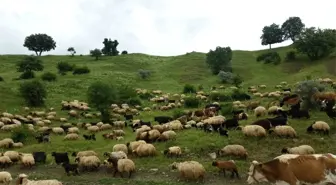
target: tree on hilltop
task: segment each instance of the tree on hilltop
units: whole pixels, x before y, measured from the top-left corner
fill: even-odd
[[[98,58],[101,57],[102,53],[101,50],[96,48],[97,49],[91,50],[90,49],[90,54],[93,58],[94,56],[96,60],[100,59]]]
[[[259,38],[262,39],[261,45],[269,45],[270,49],[272,44],[281,43],[283,41],[282,36],[283,38],[283,34],[281,29],[280,26],[274,23],[269,26],[265,26],[262,31],[263,32],[261,37]]]
[[[309,57],[310,60],[317,60],[327,56],[336,48],[336,30],[334,29],[319,29],[321,28],[316,29],[315,27],[310,27],[312,28],[307,28],[299,35],[297,40],[295,41],[294,46],[297,50],[299,52],[305,54]]]
[[[213,74],[217,75],[221,70],[227,72],[232,72],[231,59],[232,61],[232,51],[230,47],[221,47],[217,46],[215,50],[210,50],[206,55],[206,62],[210,68]]]
[[[73,48],[75,47],[70,47],[66,50],[69,52],[70,52],[71,56],[74,56],[76,53],[75,49]]]
[[[282,28],[284,38],[282,39],[286,40],[291,39],[294,43],[296,39],[299,36],[303,29],[304,29],[305,25],[301,20],[300,17],[289,17],[282,25],[281,30]]]
[[[31,34],[31,35],[26,37],[23,46],[28,48],[28,50],[33,51],[35,52],[37,56],[41,56],[42,52],[53,50],[56,48],[56,43],[51,36],[50,36],[46,34],[39,33],[35,34]]]
[[[118,49],[117,51],[117,47],[119,44],[120,43],[116,40],[113,41],[110,39],[105,38],[103,42],[104,46],[102,50],[102,52],[104,55],[111,56],[117,56],[119,53]]]

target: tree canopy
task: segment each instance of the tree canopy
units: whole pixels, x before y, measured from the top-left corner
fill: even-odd
[[[323,29],[325,30],[318,28],[317,30],[315,27],[305,28],[304,30],[299,36],[297,40],[295,41],[294,46],[297,50],[299,52],[307,55],[308,56],[310,60],[317,60],[327,56],[331,53],[332,53],[334,49],[336,46],[336,30],[334,29]]]
[[[231,59],[232,61],[232,51],[230,47],[221,47],[217,46],[215,50],[210,50],[206,55],[206,62],[210,68],[213,74],[217,75],[221,70],[227,72],[232,72]]]
[[[94,56],[96,60],[100,59],[98,58],[102,56],[102,53],[100,49],[97,48],[93,50],[90,50],[90,54],[93,58]]]
[[[70,47],[66,50],[69,52],[70,52],[71,56],[74,56],[76,53],[75,49],[73,48],[75,47]]]
[[[261,37],[259,38],[262,39],[261,44],[264,45],[269,45],[270,49],[272,44],[281,43],[283,40],[283,34],[281,29],[280,26],[274,23],[269,26],[265,26],[262,31],[263,32]]]
[[[103,42],[104,46],[102,50],[101,50],[104,55],[111,56],[117,56],[119,53],[118,49],[117,51],[117,47],[119,44],[120,43],[116,40],[113,41],[110,39],[105,38]]]
[[[26,37],[23,46],[28,48],[31,51],[33,51],[37,54],[35,55],[41,56],[42,52],[53,50],[56,48],[56,43],[51,36],[50,36],[46,34],[39,33],[35,34],[31,34],[31,35]]]
[[[301,20],[299,17],[289,17],[282,25],[281,30],[282,28],[283,36],[284,36],[283,39],[286,40],[291,39],[294,43],[296,39],[299,36],[303,29],[304,29],[305,25]]]

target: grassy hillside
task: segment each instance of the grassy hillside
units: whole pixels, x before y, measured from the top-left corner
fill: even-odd
[[[309,135],[304,130],[315,120],[323,120],[329,122],[333,130],[335,127],[324,112],[312,112],[312,120],[290,120],[289,123],[298,131],[299,139],[281,139],[270,136],[264,139],[244,138],[240,131],[232,131],[229,138],[221,137],[216,134],[207,134],[202,131],[188,130],[179,132],[177,140],[164,143],[155,144],[159,152],[170,146],[178,145],[190,151],[180,159],[167,159],[160,154],[154,158],[133,158],[137,166],[138,171],[133,179],[129,180],[110,178],[111,174],[106,174],[104,170],[99,173],[84,174],[79,177],[67,177],[59,166],[53,165],[41,165],[31,170],[24,170],[15,165],[8,170],[15,176],[19,173],[24,172],[34,177],[49,178],[58,178],[69,184],[118,184],[158,184],[162,185],[175,184],[186,184],[178,181],[176,172],[172,172],[168,169],[168,165],[177,160],[198,160],[207,168],[207,178],[205,184],[221,184],[225,182],[231,184],[245,184],[246,176],[250,161],[255,159],[262,161],[268,160],[280,154],[281,148],[285,146],[294,146],[302,144],[308,144],[314,147],[317,152],[336,152],[335,131],[331,136]],[[54,107],[58,112],[58,117],[66,117],[66,112],[60,112],[60,101],[65,100],[76,100],[86,101],[86,92],[89,85],[96,81],[105,81],[111,83],[126,83],[136,88],[142,88],[180,94],[185,83],[197,85],[202,84],[208,92],[211,86],[219,85],[217,76],[212,75],[206,65],[204,53],[189,53],[184,55],[171,57],[161,57],[142,54],[131,54],[114,57],[105,57],[97,61],[88,56],[41,56],[45,66],[44,71],[37,73],[37,77],[47,71],[57,73],[56,64],[60,61],[65,61],[71,64],[88,66],[92,73],[84,75],[74,75],[70,73],[64,76],[58,75],[57,82],[46,82],[48,94],[47,107]],[[239,74],[244,78],[243,88],[253,85],[265,84],[269,87],[261,92],[275,91],[274,86],[286,80],[291,88],[295,82],[304,80],[307,75],[314,77],[328,77],[335,79],[336,72],[335,68],[336,58],[330,58],[316,62],[309,62],[303,57],[297,62],[284,62],[278,65],[258,63],[255,59],[259,53],[265,51],[233,51],[233,66],[234,72]],[[5,112],[25,114],[22,110],[24,102],[19,96],[17,91],[21,81],[11,80],[19,76],[14,64],[24,56],[4,55],[0,57],[0,75],[6,80],[0,83],[0,112]],[[211,159],[206,155],[228,144],[243,144],[249,152],[249,159],[245,161],[237,160],[242,180],[233,180],[219,176],[217,170],[211,166]],[[51,144],[28,143],[25,147],[18,150],[23,152],[44,151],[49,153],[53,151],[72,151],[93,149],[101,154],[106,151],[110,151],[117,141],[104,141],[99,132],[96,142],[89,142],[84,140],[63,142],[63,136],[53,136]],[[154,111],[141,113],[139,118],[152,121],[155,115],[171,115],[172,111],[163,112]],[[147,80],[140,79],[138,75],[138,68],[152,71],[152,76]],[[134,140],[135,136],[128,127],[124,143]],[[242,125],[249,124],[256,119],[250,111],[250,120],[241,122]],[[291,48],[285,47],[276,49],[282,56]],[[74,123],[90,120],[77,120],[73,119],[68,121]],[[263,99],[263,106],[273,99]],[[11,134],[2,132],[1,139]],[[58,121],[53,121],[52,126],[60,125]],[[47,162],[51,162],[50,156]]]

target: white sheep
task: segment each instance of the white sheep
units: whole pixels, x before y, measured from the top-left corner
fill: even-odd
[[[281,153],[294,154],[304,155],[305,154],[315,154],[315,151],[311,146],[307,145],[301,145],[297,147],[291,147],[293,148],[287,147],[283,148],[281,152]]]
[[[20,174],[17,182],[17,185],[62,185],[62,182],[59,181],[55,179],[45,180],[29,180],[27,175],[25,174]]]
[[[307,132],[310,133],[314,131],[321,132],[323,132],[325,134],[329,134],[330,126],[328,125],[329,124],[323,121],[315,121],[314,123],[307,128]]]
[[[287,125],[280,125],[278,126],[277,126],[273,129],[274,133],[278,136],[292,137],[296,137],[297,135],[296,131],[291,126]],[[271,131],[272,133],[272,130]]]
[[[114,175],[115,177],[117,172],[118,172],[122,175],[120,176],[123,177],[122,173],[127,172],[128,174],[129,179],[134,171],[135,173],[135,163],[130,159],[119,159],[117,162],[117,168],[114,173]]]
[[[9,167],[12,163],[11,159],[7,156],[0,156],[0,166],[3,168]]]
[[[171,165],[172,169],[178,169],[179,173],[180,171],[180,176],[186,179],[193,180],[202,179],[203,181],[205,174],[205,169],[203,165],[196,161],[185,161],[179,163],[175,162],[172,164]]]
[[[126,159],[128,158],[126,153],[123,151],[115,151],[113,152],[112,152],[108,153],[110,152],[106,152],[105,151],[104,156],[114,159]]]
[[[72,127],[68,128],[68,133],[79,133],[79,128],[75,127]]]
[[[52,127],[52,132],[56,134],[64,134],[64,129],[60,127],[54,127],[53,129]]]
[[[77,153],[75,151],[72,155],[77,157],[90,156],[98,156],[98,155],[95,151],[91,150],[87,150],[85,151],[81,151]]]
[[[137,140],[139,141],[135,141],[129,142],[125,145],[128,146],[129,151],[131,151],[131,152],[135,150],[140,144],[144,144],[147,143],[143,140]]]
[[[220,156],[224,156],[229,155],[241,157],[246,159],[248,155],[247,151],[242,145],[234,144],[232,145],[228,145],[223,148],[222,149],[218,151],[218,155]]]
[[[8,156],[11,160],[12,162],[16,162],[20,160],[20,156],[18,152],[16,151],[6,151],[6,152],[1,154],[1,156]]]
[[[254,109],[254,113],[256,117],[265,116],[267,111],[266,108],[262,106],[259,106]]]
[[[180,156],[182,153],[182,151],[180,147],[178,146],[173,146],[171,147],[167,148],[169,149],[164,150],[164,154],[170,156]]]
[[[14,143],[13,139],[9,138],[5,138],[5,139],[0,140],[0,148],[11,148],[12,147]]]
[[[224,116],[220,115],[216,116],[214,116],[204,120],[203,121],[204,124],[212,124],[210,125],[214,124],[219,125],[217,124],[222,124],[226,119]]]
[[[20,158],[20,162],[21,162],[23,166],[27,166],[31,168],[34,164],[35,166],[35,160],[32,154],[28,153],[21,153],[19,154]]]
[[[126,145],[124,144],[115,144],[113,147],[112,151],[116,152],[117,151],[122,151],[126,153],[127,155],[128,153],[128,149]]]
[[[174,120],[165,124],[170,126],[169,127],[173,130],[182,130],[183,128],[183,127],[182,123],[178,120]]]
[[[256,125],[247,125],[245,126],[240,126],[242,127],[242,131],[245,136],[261,137],[265,137],[266,135],[266,131],[262,126]]]
[[[5,185],[10,185],[11,181],[13,180],[12,177],[10,173],[6,171],[1,171],[0,174],[0,182],[1,182]]]
[[[80,167],[84,170],[89,170],[89,171],[93,170],[97,170],[99,167],[101,163],[100,159],[96,156],[83,156],[81,157],[76,157],[75,161],[78,162],[79,166]]]
[[[164,132],[163,132],[158,139],[158,141],[163,141],[174,140],[176,139],[176,135],[177,135],[175,131],[171,130],[169,130]]]
[[[18,142],[13,144],[13,148],[22,148],[24,146],[22,142]]]
[[[148,156],[152,156],[156,155],[156,149],[153,144],[146,143],[144,144],[140,144],[135,150],[131,151],[137,155],[137,156],[141,157]]]
[[[64,138],[64,140],[78,140],[79,139],[79,135],[75,133],[71,133],[67,134]]]

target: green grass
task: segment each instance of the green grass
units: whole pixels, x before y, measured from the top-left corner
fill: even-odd
[[[17,164],[7,170],[12,172],[13,177],[22,172],[37,178],[57,178],[68,184],[81,184],[85,185],[98,184],[148,184],[167,185],[174,184],[178,185],[191,184],[183,181],[179,181],[177,172],[171,172],[168,165],[175,161],[194,160],[201,162],[207,170],[207,176],[205,184],[245,184],[247,170],[251,161],[256,160],[265,161],[279,155],[282,147],[306,144],[313,146],[318,153],[328,152],[335,153],[336,151],[334,126],[324,112],[312,112],[312,118],[308,120],[289,120],[290,125],[294,127],[300,136],[296,139],[282,139],[272,136],[263,139],[247,138],[242,135],[240,131],[232,131],[229,138],[221,137],[216,134],[208,134],[194,129],[178,132],[177,140],[164,143],[154,143],[160,153],[169,146],[180,145],[187,152],[179,159],[167,159],[161,153],[153,158],[131,158],[136,162],[137,171],[133,179],[112,178],[111,173],[106,173],[104,169],[97,173],[87,173],[77,177],[67,177],[61,167],[52,164],[51,156],[48,157],[48,165],[40,165],[31,170],[20,169]],[[104,81],[110,83],[126,83],[136,88],[143,88],[151,90],[161,90],[168,93],[181,93],[183,86],[187,83],[197,86],[201,84],[208,93],[212,85],[220,86],[217,76],[211,74],[205,63],[205,54],[192,52],[185,55],[170,57],[161,57],[142,54],[131,54],[114,57],[105,57],[97,61],[88,56],[45,56],[41,57],[44,62],[45,67],[44,71],[36,73],[37,79],[45,72],[57,73],[56,64],[60,61],[65,61],[78,66],[86,66],[91,70],[90,74],[80,75],[73,75],[69,72],[66,76],[57,75],[57,82],[43,82],[47,87],[48,96],[47,101],[47,107],[54,107],[58,113],[58,117],[67,117],[66,112],[60,112],[60,101],[65,100],[76,100],[86,101],[86,92],[89,85],[96,81]],[[301,57],[295,62],[283,62],[279,65],[258,63],[255,59],[262,51],[233,51],[233,68],[235,73],[239,73],[244,79],[243,87],[245,91],[249,85],[264,84],[268,87],[260,92],[275,91],[274,86],[286,80],[291,88],[298,81],[304,80],[306,76],[329,78],[335,79],[335,71],[330,69],[335,64],[335,58],[329,58],[315,62],[309,62],[305,57]],[[6,111],[17,114],[26,114],[23,110],[25,103],[18,93],[18,88],[21,81],[11,80],[19,76],[14,64],[24,56],[2,55],[0,59],[0,76],[4,78],[4,82],[0,82],[0,112]],[[73,151],[93,149],[101,154],[100,158],[103,159],[103,152],[112,150],[113,145],[119,142],[103,140],[99,132],[96,142],[85,141],[82,137],[80,141],[63,141],[63,136],[52,136],[51,144],[38,144],[34,142],[29,143],[23,148],[18,150],[23,152],[44,151],[50,153],[54,151]],[[248,150],[249,156],[247,161],[236,159],[242,180],[232,180],[228,177],[219,176],[217,169],[211,166],[212,161],[207,154],[223,147],[228,144],[242,144]],[[325,120],[332,126],[333,131],[330,136],[312,135],[306,134],[305,130],[314,120]],[[173,110],[164,112],[157,111],[141,113],[140,118],[151,121],[155,115],[172,115]],[[146,80],[139,79],[138,68],[152,71],[152,76]],[[124,143],[134,140],[136,135],[127,127]],[[276,49],[282,57],[289,51],[289,46]],[[242,125],[249,124],[255,120],[251,111],[249,121],[241,121]],[[97,120],[70,119],[69,122],[74,123],[85,121],[95,121]],[[265,106],[274,99],[264,98],[261,105]],[[2,132],[1,139],[11,134]],[[53,121],[52,126],[60,125],[58,121]],[[151,105],[148,101],[144,105]],[[156,172],[150,169],[159,169]],[[82,129],[81,134],[86,132]]]

